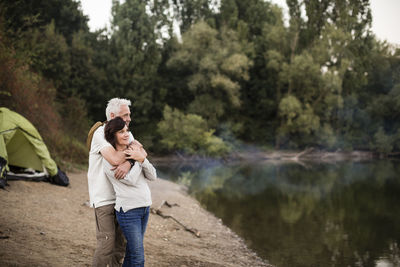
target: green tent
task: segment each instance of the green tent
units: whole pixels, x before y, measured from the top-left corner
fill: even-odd
[[[22,179],[29,180],[46,181],[65,186],[69,184],[68,178],[57,166],[55,162],[51,157],[49,152],[44,142],[36,128],[25,118],[19,114],[1,106],[0,108],[0,187],[4,187],[6,183],[6,179]]]

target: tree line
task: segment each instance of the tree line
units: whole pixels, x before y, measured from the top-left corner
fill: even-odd
[[[257,0],[175,0],[171,1],[139,0],[113,1],[111,28],[91,32],[87,26],[88,19],[82,12],[79,2],[71,0],[29,0],[10,1],[0,0],[0,104],[14,109],[33,121],[60,157],[84,153],[83,142],[92,122],[105,119],[104,111],[107,100],[117,96],[132,99],[133,133],[154,153],[169,153],[174,151],[214,156],[223,155],[248,144],[277,149],[301,149],[309,146],[331,150],[372,150],[386,155],[400,151],[400,48],[378,40],[371,31],[372,18],[368,0],[286,0],[290,17],[286,22],[282,9],[269,1]]]

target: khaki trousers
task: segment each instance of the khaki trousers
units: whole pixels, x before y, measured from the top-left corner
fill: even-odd
[[[116,219],[115,213],[114,204],[102,206],[94,209],[96,224],[96,231],[97,245],[94,256],[93,261],[93,266],[98,267],[113,266],[121,266],[123,261],[125,250],[126,245],[126,241]]]

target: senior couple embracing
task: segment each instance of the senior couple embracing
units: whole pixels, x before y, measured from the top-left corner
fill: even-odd
[[[93,260],[93,266],[120,266],[123,259],[123,266],[144,266],[144,254],[143,239],[147,224],[151,202],[151,193],[146,181],[157,179],[156,171],[152,164],[147,160],[147,153],[139,141],[135,140],[128,128],[131,121],[130,101],[125,99],[113,98],[108,103],[106,110],[107,122],[95,130],[90,143],[88,181],[90,204],[94,209],[96,225],[96,233],[97,245]]]

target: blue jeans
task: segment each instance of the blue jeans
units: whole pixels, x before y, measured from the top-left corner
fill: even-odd
[[[143,243],[144,235],[149,217],[149,213],[150,207],[142,207],[129,210],[125,212],[121,209],[116,212],[116,216],[121,229],[127,241],[126,251],[124,260],[123,267],[134,266],[144,266],[145,259],[144,258],[144,248]]]

